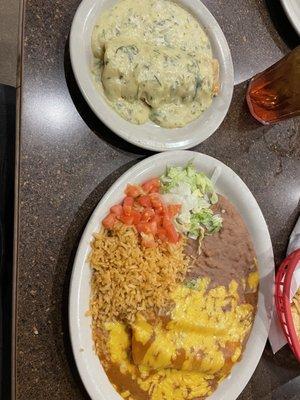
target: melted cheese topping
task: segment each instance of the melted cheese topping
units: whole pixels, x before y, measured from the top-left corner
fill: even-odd
[[[200,116],[202,112],[208,108],[214,95],[218,90],[218,62],[212,58],[211,46],[207,37],[197,21],[186,11],[174,3],[166,0],[120,0],[114,7],[103,13],[94,29],[92,37],[92,46],[94,57],[93,75],[99,89],[103,88],[109,104],[125,119],[136,124],[143,124],[150,119],[157,124],[167,128],[182,127]]]
[[[180,400],[191,399],[210,395],[214,389],[212,385],[213,380],[222,381],[228,374],[233,364],[238,361],[241,355],[244,341],[249,333],[253,322],[253,306],[249,304],[240,304],[238,290],[238,285],[236,281],[232,281],[228,288],[221,286],[208,290],[210,280],[205,278],[199,278],[193,290],[181,284],[172,296],[174,303],[170,321],[164,325],[160,322],[153,324],[148,322],[140,315],[132,327],[132,334],[135,341],[147,346],[145,354],[139,365],[134,365],[129,357],[130,347],[134,345],[129,333],[121,323],[111,323],[106,326],[110,333],[108,344],[111,357],[113,362],[119,364],[122,373],[129,373],[142,390],[148,392],[150,400]],[[172,363],[179,350],[184,352],[184,359],[180,369],[175,369]],[[126,393],[126,398],[133,398],[130,394]]]
[[[250,289],[253,293],[257,291],[259,283],[259,275],[257,271],[253,271],[255,272],[252,272],[248,275],[247,282]]]

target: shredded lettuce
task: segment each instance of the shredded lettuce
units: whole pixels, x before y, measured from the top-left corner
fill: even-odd
[[[191,162],[185,167],[168,167],[165,174],[160,177],[162,191],[164,202],[168,204],[176,203],[182,205],[181,211],[174,221],[176,229],[192,238],[202,240],[205,234],[212,234],[219,231],[222,226],[222,219],[220,215],[212,213],[211,206],[219,201],[213,185],[209,178],[203,173],[197,171]]]

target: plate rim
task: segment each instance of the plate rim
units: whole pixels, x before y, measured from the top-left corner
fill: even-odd
[[[289,20],[299,37],[300,35],[300,18],[297,18],[293,17],[294,13],[293,15],[294,2],[290,0],[280,0],[287,17],[288,17]],[[300,13],[300,8],[299,11]]]
[[[201,143],[216,132],[228,113],[232,100],[234,85],[234,68],[230,49],[226,38],[217,20],[201,0],[170,0],[182,4],[182,1],[186,1],[190,4],[196,3],[211,21],[218,34],[212,34],[212,28],[207,33],[211,40],[213,36],[221,55],[225,78],[224,83],[224,95],[218,97],[222,100],[224,109],[220,114],[216,121],[210,122],[212,126],[198,136],[196,131],[200,128],[196,126],[193,127],[193,135],[182,140],[159,142],[153,138],[149,139],[140,139],[137,134],[129,131],[137,130],[144,125],[135,125],[125,120],[116,113],[106,102],[104,98],[100,100],[103,109],[98,108],[99,104],[92,99],[95,88],[91,89],[89,83],[82,76],[80,62],[77,56],[78,38],[79,40],[77,29],[81,26],[80,21],[84,9],[89,8],[89,13],[99,0],[83,0],[77,9],[72,22],[69,40],[70,56],[72,68],[77,84],[83,96],[97,118],[113,132],[126,141],[141,148],[153,151],[172,151],[182,149],[189,149]],[[187,131],[195,123],[202,117],[199,118],[182,128],[167,129],[151,124],[151,134],[160,129],[164,132],[171,133],[183,132],[183,129]],[[203,125],[209,120],[203,119]],[[87,18],[86,13],[84,13],[85,19]],[[212,107],[211,105],[206,111]]]
[[[256,210],[260,215],[267,241],[270,246],[267,255],[271,257],[269,267],[270,271],[266,277],[273,282],[275,274],[273,249],[268,227],[264,218],[261,210],[254,196],[243,180],[229,167],[218,159],[205,154],[192,151],[179,150],[179,151],[159,153],[138,162],[119,177],[110,187],[99,201],[89,219],[83,232],[75,255],[70,282],[69,293],[69,301],[68,318],[71,343],[74,357],[81,379],[92,400],[106,399],[102,393],[93,391],[97,390],[91,386],[90,377],[87,367],[78,355],[78,348],[80,341],[81,334],[76,328],[80,318],[78,305],[80,284],[78,280],[83,270],[86,266],[86,260],[80,259],[82,252],[87,252],[83,249],[86,247],[87,240],[86,236],[90,226],[101,210],[102,206],[116,190],[126,182],[128,176],[136,170],[140,170],[137,176],[141,176],[150,170],[154,168],[155,161],[166,164],[166,159],[170,157],[174,157],[179,160],[182,154],[188,154],[191,158],[202,158],[202,163],[207,158],[219,165],[230,170],[237,182],[244,187],[251,199],[252,203],[256,205]],[[260,344],[259,351],[256,353],[255,362],[251,364],[250,370],[243,379],[242,387],[235,390],[235,394],[230,400],[236,399],[241,393],[252,376],[259,362],[267,340],[270,323],[270,312],[266,306],[264,311],[267,321],[265,337],[259,338]],[[273,298],[269,300],[273,306]],[[214,394],[209,399],[214,400]],[[88,242],[90,244],[91,237],[90,235]],[[101,368],[102,368],[100,361],[98,360]],[[222,400],[226,399],[221,396]],[[271,289],[274,290],[274,285]]]

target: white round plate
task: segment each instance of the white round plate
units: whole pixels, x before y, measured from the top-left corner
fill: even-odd
[[[222,382],[219,387],[208,400],[235,400],[242,391],[253,373],[261,357],[268,335],[273,298],[274,266],[272,246],[267,226],[261,211],[255,199],[243,181],[228,167],[218,160],[206,155],[190,151],[175,151],[157,154],[142,161],[130,169],[114,183],[104,196],[94,211],[83,233],[75,258],[71,280],[69,300],[69,323],[72,346],[77,366],[83,382],[92,400],[116,400],[121,398],[110,383],[93,348],[91,325],[91,319],[85,315],[89,307],[90,283],[91,273],[87,258],[90,251],[90,244],[93,234],[99,230],[101,222],[111,206],[122,200],[127,183],[140,183],[152,177],[160,176],[164,171],[167,165],[184,165],[192,159],[198,171],[204,171],[209,177],[216,167],[221,167],[221,173],[216,184],[217,192],[224,195],[235,205],[245,221],[251,235],[259,262],[260,284],[257,315],[242,360],[234,367],[230,376]]]
[[[290,21],[294,27],[300,37],[300,1],[298,0],[281,0],[281,2]]]
[[[114,5],[117,0],[83,0],[78,8],[73,21],[70,37],[70,52],[72,67],[79,87],[87,102],[96,115],[114,132],[127,141],[140,147],[156,151],[161,151],[190,148],[203,141],[215,132],[227,114],[231,101],[234,83],[233,65],[229,48],[224,35],[216,20],[202,3],[198,0],[181,0],[177,2],[192,13],[204,28],[210,40],[215,58],[219,59],[220,67],[220,94],[213,99],[213,103],[199,118],[183,128],[171,129],[163,128],[151,122],[141,125],[135,125],[123,119],[105,101],[104,94],[99,93],[95,88],[90,71],[92,58],[91,43],[92,30],[100,14],[106,9]]]

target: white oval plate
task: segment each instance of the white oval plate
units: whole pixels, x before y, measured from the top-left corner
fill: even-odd
[[[100,14],[106,9],[114,5],[117,0],[83,0],[77,10],[72,25],[70,37],[70,52],[72,67],[79,87],[89,105],[96,115],[114,132],[127,141],[140,147],[156,151],[160,151],[191,148],[203,141],[215,132],[227,114],[231,101],[234,83],[233,65],[229,48],[224,35],[216,20],[202,3],[198,0],[181,0],[177,2],[191,12],[204,28],[210,40],[214,55],[220,62],[220,81],[221,87],[219,95],[213,99],[213,103],[199,118],[183,128],[171,129],[165,129],[150,122],[143,125],[135,125],[125,120],[116,113],[106,102],[104,96],[95,88],[90,71],[92,58],[91,43],[92,30]]]
[[[75,258],[71,280],[69,300],[69,323],[72,346],[77,366],[83,382],[92,400],[116,400],[121,398],[110,383],[93,348],[91,325],[91,319],[85,315],[89,307],[90,283],[91,273],[87,258],[90,251],[90,244],[93,234],[99,230],[101,222],[111,206],[122,200],[127,183],[140,183],[152,177],[159,176],[164,172],[167,165],[184,165],[192,159],[197,169],[204,172],[210,177],[216,167],[221,167],[221,173],[216,184],[217,192],[224,195],[235,205],[242,216],[250,232],[258,259],[261,280],[259,292],[258,309],[253,328],[241,361],[233,369],[231,374],[219,387],[209,399],[214,400],[234,400],[240,394],[255,370],[264,348],[268,335],[273,298],[274,264],[272,246],[267,226],[261,211],[255,199],[243,181],[228,167],[216,159],[206,155],[190,151],[176,151],[157,154],[142,161],[130,169],[115,182],[103,197],[94,211],[83,233]]]
[[[299,0],[281,0],[281,2],[290,21],[294,27],[300,37],[300,4]]]

